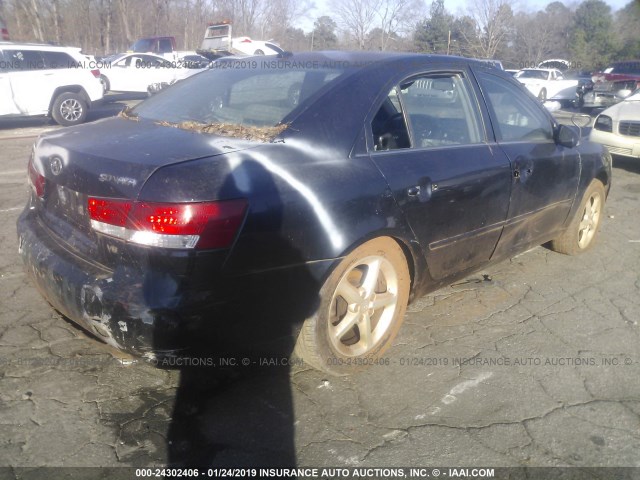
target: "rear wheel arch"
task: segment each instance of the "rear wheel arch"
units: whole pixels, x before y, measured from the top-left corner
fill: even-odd
[[[343,375],[357,371],[370,364],[384,360],[381,356],[391,345],[403,321],[410,294],[412,279],[410,267],[414,260],[407,257],[407,245],[390,235],[370,236],[347,249],[327,273],[320,290],[320,301],[316,312],[305,320],[299,333],[294,353],[313,367],[332,374]]]
[[[608,190],[610,179],[610,177],[608,173],[603,169],[594,177],[598,180],[603,184],[605,191],[608,195]]]
[[[410,277],[411,290],[413,290],[416,274],[420,267],[417,263],[419,252],[411,246],[412,242],[397,232],[381,231],[367,236],[353,243],[346,248],[339,257],[341,259],[347,256],[352,252],[366,243],[381,239],[387,239],[395,242],[402,251],[404,255]],[[323,279],[323,283],[331,275],[337,263],[334,267],[328,270]]]
[[[54,103],[59,96],[64,93],[73,93],[81,95],[86,103],[89,109],[91,104],[90,98],[82,86],[78,85],[68,85],[66,86],[58,87],[53,93],[49,105],[48,114],[51,115]]]

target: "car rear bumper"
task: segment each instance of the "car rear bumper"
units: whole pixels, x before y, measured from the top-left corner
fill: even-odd
[[[288,336],[296,335],[303,320],[312,314],[317,304],[317,294],[322,278],[335,260],[324,260],[219,280],[214,279],[206,286],[194,287],[192,278],[155,270],[147,264],[144,268],[124,263],[112,270],[81,257],[62,241],[40,220],[34,210],[27,206],[17,221],[19,249],[27,274],[47,301],[63,315],[102,341],[128,353],[154,360],[163,356],[188,356],[206,350],[208,354],[227,355],[256,348]]]
[[[605,93],[592,91],[586,93],[583,98],[583,106],[590,108],[603,108],[611,106],[616,104],[620,102],[624,98],[621,98],[612,93]]]
[[[141,273],[135,268],[123,266],[115,271],[108,270],[72,252],[49,231],[28,206],[20,217],[17,225],[19,248],[27,274],[47,301],[62,314],[106,343],[126,352],[144,356],[152,351],[180,349],[185,347],[180,340],[180,330],[184,328],[183,319],[172,308],[163,308],[154,300],[158,295],[148,291],[163,286],[157,282],[171,283],[170,279],[153,278],[153,274]]]

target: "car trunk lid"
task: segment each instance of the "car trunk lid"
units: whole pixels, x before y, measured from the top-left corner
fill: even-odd
[[[42,222],[66,245],[84,256],[100,262],[106,258],[98,249],[99,237],[92,228],[88,207],[89,197],[136,201],[147,179],[159,168],[201,158],[214,157],[255,146],[255,142],[198,133],[172,127],[160,126],[151,121],[116,118],[90,125],[67,129],[44,135],[37,142],[30,167],[31,182],[34,192],[39,189],[33,185],[43,182],[42,191],[35,195],[38,199],[35,204]]]

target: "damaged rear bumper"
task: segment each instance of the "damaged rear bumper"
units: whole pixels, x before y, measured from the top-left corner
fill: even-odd
[[[101,340],[123,351],[152,360],[168,357],[202,355],[221,357],[242,354],[253,354],[287,338],[292,340],[296,337],[301,325],[317,308],[319,287],[336,259],[300,263],[285,267],[227,277],[222,275],[219,268],[228,252],[214,252],[209,261],[200,257],[185,261],[194,268],[183,269],[180,276],[169,268],[164,270],[152,267],[153,262],[139,258],[133,266],[131,257],[110,269],[74,252],[68,244],[54,234],[40,219],[36,211],[27,206],[19,218],[17,225],[19,248],[27,274],[48,302],[63,315]]]
[[[17,226],[19,249],[27,274],[47,301],[62,314],[101,340],[121,350],[138,356],[155,357],[155,352],[173,352],[183,350],[188,346],[183,334],[191,322],[189,318],[183,318],[177,311],[190,311],[184,303],[186,297],[180,295],[181,288],[180,281],[164,272],[142,271],[134,266],[122,265],[114,270],[110,270],[73,252],[42,223],[34,211],[27,207],[18,220]]]

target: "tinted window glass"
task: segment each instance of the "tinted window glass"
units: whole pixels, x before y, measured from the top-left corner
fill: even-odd
[[[403,103],[411,128],[414,148],[422,148],[479,143],[482,139],[476,112],[472,105],[464,79],[461,74],[452,74],[448,73],[427,75],[412,79],[400,86]]]
[[[379,109],[371,124],[375,151],[408,148],[425,148],[478,143],[482,141],[476,109],[473,108],[464,77],[460,74],[440,73],[414,77],[393,88]],[[409,129],[405,121],[405,117],[409,124]]]
[[[625,74],[640,74],[640,62],[622,62],[614,64],[611,73]]]
[[[173,50],[173,46],[171,40],[172,39],[164,38],[159,40],[159,52],[161,53],[172,52]]]
[[[499,141],[547,141],[553,138],[552,126],[549,117],[542,111],[543,107],[530,97],[520,88],[503,79],[490,74],[480,73],[478,77],[482,88],[487,98],[490,110],[497,121],[494,125],[495,132]]]
[[[134,43],[134,44],[131,49],[135,52],[144,52],[153,51],[154,41],[153,39],[141,39]]]
[[[5,50],[5,59],[8,63],[9,69],[14,70],[28,71],[31,70],[41,70],[45,68],[44,60],[40,52],[29,50]]]
[[[171,88],[147,100],[133,110],[141,117],[177,123],[187,121],[193,121],[201,123],[228,123],[263,127],[276,125],[284,120],[299,104],[343,74],[344,70],[329,68],[287,68],[283,62],[281,68],[263,68],[256,62],[256,68],[233,69],[224,67],[227,63],[232,66],[238,61],[233,59],[228,61],[218,61],[215,68],[177,83]]]
[[[378,151],[382,151],[406,148],[411,146],[409,135],[401,107],[398,87],[393,87],[385,99],[372,121],[371,127],[374,140],[374,150]]]
[[[71,57],[66,53],[62,52],[44,51],[42,53],[44,61],[45,68],[50,69],[54,69],[69,68],[77,66],[78,62],[77,62]]]

